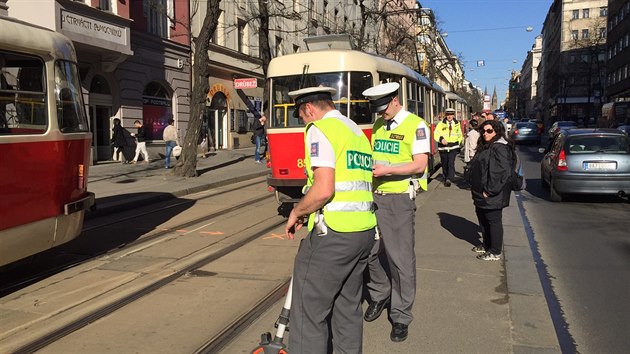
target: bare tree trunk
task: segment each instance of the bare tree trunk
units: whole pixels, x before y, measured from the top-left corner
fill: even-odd
[[[197,144],[202,124],[202,117],[205,106],[209,85],[208,79],[209,75],[209,61],[208,53],[210,40],[216,29],[220,13],[219,6],[221,0],[207,0],[207,11],[198,37],[193,41],[194,47],[194,61],[192,70],[193,74],[190,118],[184,140],[181,156],[173,171],[175,175],[186,177],[197,177],[196,167],[197,159]]]

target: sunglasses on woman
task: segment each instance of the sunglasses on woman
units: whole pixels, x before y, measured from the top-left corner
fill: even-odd
[[[483,132],[489,134],[495,133],[494,132],[494,130],[492,129],[484,129]]]

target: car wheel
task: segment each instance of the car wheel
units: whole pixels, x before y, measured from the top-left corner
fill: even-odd
[[[549,184],[550,194],[550,200],[553,202],[561,202],[562,200],[562,195],[556,191],[555,187],[552,180],[551,180]]]

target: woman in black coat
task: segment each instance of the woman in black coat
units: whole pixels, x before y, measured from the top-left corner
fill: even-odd
[[[112,130],[113,132],[111,140],[112,145],[114,148],[114,159],[118,160],[120,154],[122,153],[123,164],[131,163],[125,154],[124,148],[127,146],[125,134],[125,129],[121,125],[120,119],[116,118],[113,120],[114,126]]]
[[[477,258],[483,260],[500,260],[503,243],[502,209],[508,206],[511,192],[512,160],[514,152],[514,144],[506,138],[504,125],[497,121],[489,120],[483,122],[479,128],[480,136],[475,154],[467,178],[471,186],[472,197],[482,234],[483,244],[474,247],[473,251],[480,253]]]

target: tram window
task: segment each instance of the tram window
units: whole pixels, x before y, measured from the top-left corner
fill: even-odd
[[[63,133],[82,132],[89,131],[87,120],[83,104],[81,88],[78,78],[78,72],[75,64],[65,61],[58,61],[55,67],[55,78],[57,97],[57,117],[59,128]]]
[[[47,130],[48,122],[46,104],[44,63],[37,57],[8,52],[0,51],[0,135],[42,134]]]
[[[371,74],[368,72],[352,72],[350,75],[350,83],[351,81],[350,90],[351,103],[350,112],[350,118],[358,124],[368,124],[373,122],[373,116],[370,112],[369,107],[369,102],[362,94],[363,91],[372,86],[373,79]]]

